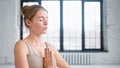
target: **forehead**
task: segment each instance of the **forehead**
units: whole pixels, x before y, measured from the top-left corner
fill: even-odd
[[[35,15],[35,17],[48,17],[48,12],[44,10],[41,9],[37,11]]]

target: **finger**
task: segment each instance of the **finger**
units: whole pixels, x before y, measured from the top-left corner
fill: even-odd
[[[48,55],[48,51],[49,53],[47,46],[45,49],[45,56],[47,59]]]
[[[49,55],[49,49],[47,43],[45,42],[46,45],[45,52],[46,57],[50,56]]]
[[[45,42],[46,47],[48,47],[48,44]]]
[[[53,53],[50,49],[49,56],[52,62],[53,58]]]
[[[52,58],[50,57],[52,57],[51,53],[52,55],[50,48],[49,50],[49,56],[51,60]]]
[[[46,49],[45,47],[44,53],[45,59],[46,57]]]

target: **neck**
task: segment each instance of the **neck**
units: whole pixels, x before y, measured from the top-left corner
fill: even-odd
[[[37,36],[37,35],[30,33],[28,37],[29,41],[30,41],[35,44],[38,44],[43,42],[42,37],[42,35]]]

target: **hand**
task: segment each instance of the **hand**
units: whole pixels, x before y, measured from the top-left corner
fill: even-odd
[[[53,54],[51,50],[47,47],[45,49],[45,56],[43,62],[45,68],[53,68]]]

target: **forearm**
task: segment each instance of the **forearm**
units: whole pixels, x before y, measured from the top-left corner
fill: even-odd
[[[60,68],[58,67],[54,67],[50,66],[52,67],[44,67],[47,68]]]

